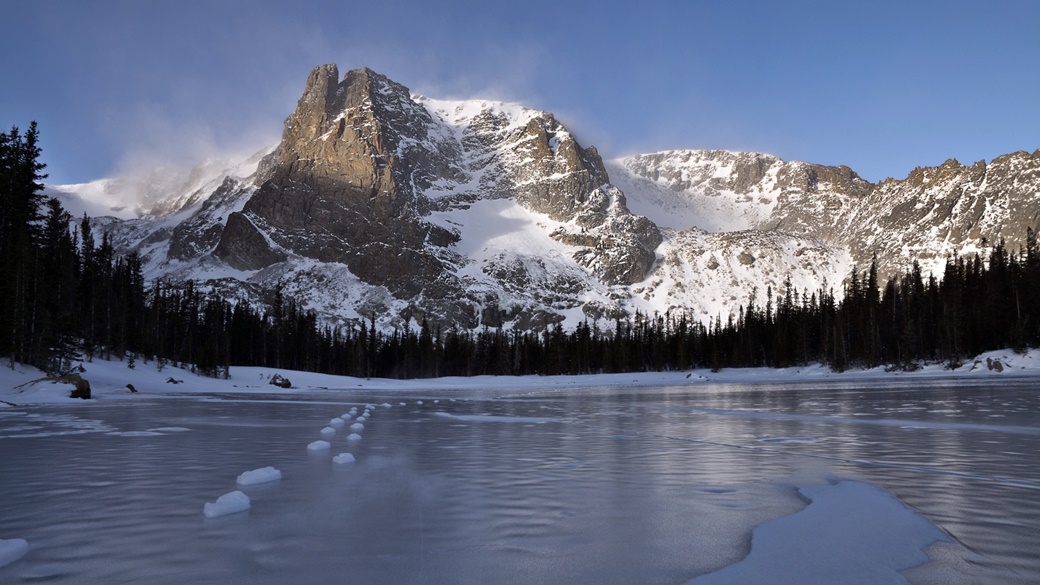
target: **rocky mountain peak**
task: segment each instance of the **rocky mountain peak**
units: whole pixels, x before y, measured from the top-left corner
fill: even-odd
[[[535,330],[557,322],[689,309],[701,320],[732,315],[754,289],[782,294],[786,281],[801,291],[837,287],[854,265],[863,269],[876,256],[882,280],[901,273],[915,260],[939,276],[946,255],[973,251],[1004,236],[1013,250],[1029,227],[1040,228],[1040,152],[1018,152],[967,167],[954,160],[874,185],[848,167],[784,161],[769,154],[712,150],[675,150],[604,161],[595,147],[585,145],[554,115],[514,104],[483,100],[439,100],[412,95],[408,88],[364,67],[340,75],[337,65],[327,63],[309,72],[295,110],[286,119],[280,145],[238,171],[224,174],[209,170],[178,179],[179,194],[163,202],[163,212],[125,221],[108,217],[105,224],[122,250],[137,249],[146,260],[149,278],[199,279],[242,299],[276,287],[331,320],[378,318],[383,328],[423,317],[448,327],[507,326]]]

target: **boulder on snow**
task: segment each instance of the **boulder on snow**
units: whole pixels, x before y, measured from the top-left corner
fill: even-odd
[[[75,387],[70,393],[70,398],[91,399],[91,388],[89,382],[78,374],[73,373],[62,376],[56,382],[71,384]]]
[[[270,378],[269,383],[278,387],[287,389],[292,387],[292,385],[290,380],[284,377],[279,374],[275,374]]]

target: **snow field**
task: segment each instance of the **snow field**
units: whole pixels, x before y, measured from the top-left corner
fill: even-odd
[[[273,467],[266,467],[244,472],[238,476],[236,483],[240,486],[250,486],[280,480],[282,477],[281,471]]]
[[[250,499],[241,491],[236,490],[220,496],[215,502],[208,502],[204,505],[203,512],[205,517],[210,519],[245,511],[250,508]]]
[[[0,568],[12,563],[23,557],[28,551],[28,542],[23,539],[0,539]]]

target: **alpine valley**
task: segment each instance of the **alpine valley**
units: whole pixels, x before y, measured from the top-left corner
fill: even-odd
[[[583,146],[552,114],[513,104],[482,100],[446,101],[424,97],[370,69],[351,70],[341,78],[336,65],[322,65],[311,71],[296,109],[286,120],[281,142],[245,160],[205,162],[188,173],[158,169],[140,176],[47,188],[70,211],[89,214],[96,233],[107,232],[117,252],[138,251],[147,279],[193,280],[226,296],[264,304],[277,289],[330,324],[373,319],[385,330],[425,319],[445,326],[541,329],[558,322],[569,328],[585,320],[607,324],[625,316],[683,311],[702,323],[736,314],[753,296],[760,305],[771,295],[833,289],[838,296],[851,270],[865,270],[875,258],[881,280],[906,272],[914,262],[940,279],[947,256],[980,252],[1003,238],[1011,251],[1024,244],[1027,228],[1040,228],[1040,151],[1015,153],[965,166],[953,160],[932,168],[917,168],[906,179],[870,183],[848,168],[784,161],[772,155],[711,150],[674,150],[604,161],[593,146]]]

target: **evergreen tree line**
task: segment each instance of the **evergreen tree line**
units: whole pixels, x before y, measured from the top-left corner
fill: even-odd
[[[1028,230],[1025,248],[1011,254],[1001,241],[985,257],[949,258],[942,280],[924,276],[916,261],[903,275],[879,286],[876,261],[865,271],[851,271],[840,303],[832,291],[798,292],[786,281],[782,296],[767,288],[762,304],[754,292],[736,317],[701,323],[683,311],[646,315],[604,324],[583,322],[568,332],[558,323],[538,332],[485,328],[477,330],[434,327],[426,321],[389,332],[376,329],[375,316],[351,326],[330,327],[277,291],[263,308],[244,301],[234,303],[191,282],[173,283],[159,280],[146,287],[138,254],[116,255],[106,232],[97,239],[86,216],[77,222],[56,201],[42,196],[43,165],[39,161],[38,132],[35,123],[23,134],[16,128],[0,136],[0,351],[9,361],[34,365],[50,372],[66,372],[75,362],[96,356],[125,358],[133,368],[139,360],[190,367],[206,375],[227,376],[232,365],[313,371],[349,376],[402,378],[475,375],[572,374],[760,366],[787,367],[822,362],[838,370],[883,365],[910,370],[923,360],[959,364],[963,359],[990,349],[1035,347],[1040,341],[1040,254],[1034,231]]]

